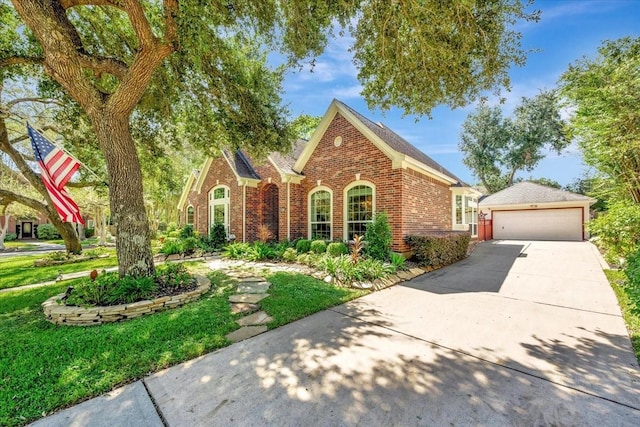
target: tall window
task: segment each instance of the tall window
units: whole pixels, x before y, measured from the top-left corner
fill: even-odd
[[[193,206],[188,206],[187,210],[186,219],[186,224],[194,225],[194,210]]]
[[[310,195],[309,204],[310,213],[309,217],[310,225],[310,238],[314,238],[327,240],[331,240],[332,236],[331,231],[331,193],[326,190],[317,190]]]
[[[456,224],[463,224],[463,218],[462,209],[463,211],[462,204],[462,195],[456,195],[455,198],[455,214]]]
[[[347,234],[347,239],[352,240],[355,234],[362,236],[365,234],[367,225],[372,222],[374,213],[373,196],[374,193],[373,188],[367,185],[356,185],[347,191],[346,198],[346,212]]]
[[[229,205],[230,197],[228,188],[224,186],[219,186],[209,192],[209,228],[213,227],[216,224],[223,224],[228,235],[229,231]]]
[[[478,217],[477,212],[477,199],[467,196],[465,196],[465,224],[469,224],[469,230],[472,236],[477,236],[477,221]]]

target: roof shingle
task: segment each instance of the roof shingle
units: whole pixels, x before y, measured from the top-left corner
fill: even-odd
[[[510,187],[488,196],[480,201],[480,205],[484,206],[507,205],[512,205],[536,203],[547,203],[568,202],[572,201],[579,202],[594,201],[589,197],[571,192],[542,185],[531,182],[525,181],[513,185]]]

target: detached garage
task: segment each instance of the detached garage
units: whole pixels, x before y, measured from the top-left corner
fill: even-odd
[[[584,225],[589,219],[589,208],[596,200],[586,196],[529,182],[522,182],[482,199],[479,204],[479,209],[484,218],[491,221],[493,238],[504,240],[553,240],[580,241],[587,238]]]

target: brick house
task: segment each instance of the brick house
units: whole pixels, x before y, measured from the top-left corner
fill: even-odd
[[[273,152],[264,162],[256,163],[243,152],[223,150],[221,157],[207,159],[200,171],[195,171],[189,176],[178,205],[182,224],[192,224],[200,233],[206,233],[213,224],[221,222],[236,241],[253,241],[257,239],[261,228],[267,228],[279,240],[316,237],[328,240],[351,240],[354,234],[362,234],[377,212],[386,212],[392,229],[394,252],[404,252],[408,250],[403,236],[437,230],[471,230],[472,234],[477,233],[477,200],[481,193],[467,185],[440,165],[382,124],[372,122],[340,101],[333,100],[310,141],[298,140],[288,155]]]

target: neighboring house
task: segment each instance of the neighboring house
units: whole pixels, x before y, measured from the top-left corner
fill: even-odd
[[[391,226],[394,252],[407,252],[404,236],[438,230],[470,230],[477,233],[477,199],[481,193],[467,185],[440,165],[382,124],[372,122],[341,102],[334,99],[309,141],[298,140],[289,155],[274,153],[261,163],[254,162],[242,151],[231,152],[225,149],[220,157],[207,159],[201,170],[190,174],[178,206],[182,224],[193,224],[196,230],[205,234],[215,222],[224,224],[230,236],[238,241],[255,241],[266,228],[279,240],[289,240],[301,237],[349,241],[356,234],[362,235],[377,212],[386,212]]]
[[[586,196],[529,182],[521,182],[480,200],[479,204],[482,216],[492,221],[493,239],[550,240],[560,240],[581,241],[588,237],[584,226],[590,219],[590,207],[596,200]]]
[[[41,213],[36,216],[31,217],[21,217],[19,218],[12,215],[9,216],[9,223],[7,233],[15,233],[17,239],[33,239],[37,238],[36,231],[38,225],[50,222],[47,217]],[[4,226],[5,217],[0,214],[0,229]]]

